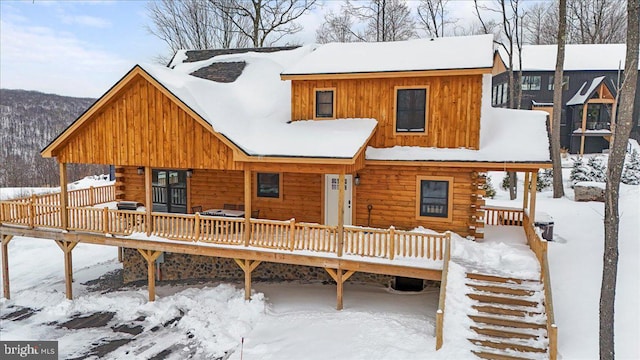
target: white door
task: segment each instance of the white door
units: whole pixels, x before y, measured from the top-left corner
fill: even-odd
[[[327,174],[325,177],[325,224],[334,226],[338,225],[338,211],[339,189],[338,185],[339,181],[339,175]],[[352,225],[352,175],[345,175],[344,217],[344,225]]]

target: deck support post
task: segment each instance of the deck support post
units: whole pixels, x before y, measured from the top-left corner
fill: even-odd
[[[252,209],[251,208],[252,188],[251,183],[251,169],[244,169],[244,197],[245,213],[244,236],[244,245],[249,247],[251,235],[251,223],[250,221]]]
[[[245,276],[245,300],[250,300],[251,296],[251,275],[252,271],[260,265],[261,261],[257,260],[252,261],[248,259],[234,259],[234,260],[243,271]]]
[[[338,187],[339,191],[338,204],[338,243],[337,256],[341,257],[343,253],[344,239],[344,209],[345,187],[345,174],[340,172],[339,176]]]
[[[352,270],[347,271],[340,269],[324,268],[327,272],[337,284],[337,301],[336,310],[343,310],[343,284],[356,272]]]
[[[60,197],[60,224],[61,228],[65,230],[68,229],[68,198],[67,185],[68,181],[67,174],[67,168],[66,163],[59,163],[60,189],[61,189],[59,197]]]
[[[62,240],[55,240],[56,243],[64,253],[65,276],[66,292],[66,297],[69,301],[73,299],[73,292],[72,287],[73,277],[72,256],[72,252],[73,248],[77,245],[77,242],[73,242]]]
[[[152,185],[152,171],[150,166],[145,166],[144,172],[145,180],[145,198],[146,216],[145,221],[146,235],[150,237],[152,230],[152,212],[153,208]]]
[[[1,235],[2,255],[2,262],[3,294],[5,299],[10,299],[10,281],[9,277],[8,254],[8,245],[11,240],[14,236],[6,235]]]
[[[161,251],[157,251],[149,250],[137,249],[140,253],[147,262],[148,268],[148,283],[149,301],[155,301],[155,263],[157,259],[162,253]]]
[[[532,225],[535,225],[535,221],[536,201],[536,196],[537,190],[536,192],[537,184],[537,175],[538,175],[537,171],[534,172],[532,172],[531,192],[531,195],[529,217]]]
[[[526,210],[528,206],[529,200],[529,199],[530,177],[531,173],[529,171],[525,171],[524,182],[523,206],[523,210]]]

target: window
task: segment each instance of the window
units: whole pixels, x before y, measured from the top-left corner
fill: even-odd
[[[492,105],[496,105],[497,104],[498,92],[498,86],[493,86],[492,99]]]
[[[522,90],[540,90],[541,86],[541,76],[523,76],[522,79]]]
[[[562,90],[568,90],[569,88],[569,76],[563,76],[562,86]],[[554,77],[553,75],[548,77],[548,90],[552,91],[553,89],[554,91]]]
[[[427,97],[427,87],[421,88],[396,88],[396,108],[395,131],[398,133],[408,133],[412,132],[419,133],[426,133],[426,127],[427,123],[426,119]]]
[[[417,214],[418,218],[426,217],[433,218],[432,220],[450,221],[452,218],[452,198],[451,185],[454,179],[450,177],[418,177],[417,186],[417,194],[418,198],[417,209]]]
[[[274,198],[280,198],[280,173],[257,173],[257,197]]]
[[[335,117],[335,112],[334,89],[315,89],[315,118],[326,119],[330,119]]]
[[[508,83],[503,83],[502,94],[502,96],[500,100],[500,103],[503,104],[508,102]]]

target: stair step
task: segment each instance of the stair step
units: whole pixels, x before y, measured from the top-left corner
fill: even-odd
[[[488,281],[472,279],[466,279],[467,285],[495,286],[498,287],[514,289],[518,289],[534,291],[544,291],[543,284],[539,282],[527,281],[520,284],[509,282],[505,283],[499,282]]]
[[[521,321],[514,321],[514,320],[491,317],[472,315],[467,316],[477,323],[482,323],[487,324],[503,326],[507,327],[520,328],[541,329],[545,329],[546,325]]]
[[[521,357],[517,357],[508,355],[492,353],[487,351],[473,351],[472,349],[472,353],[479,357],[479,358],[493,360],[530,360],[527,358]]]
[[[529,282],[535,283],[540,281],[533,279],[526,279],[510,278],[493,275],[482,274],[478,273],[466,273],[466,277],[470,279],[486,281],[502,283],[512,283],[521,284]]]
[[[519,317],[523,318],[527,316],[538,316],[543,314],[536,312],[528,311],[523,309],[515,308],[491,306],[492,305],[475,305],[471,306],[479,312],[497,315],[503,315]]]
[[[493,328],[489,328],[483,327],[483,328],[472,326],[469,328],[479,334],[484,335],[497,337],[502,338],[509,338],[528,339],[532,339],[534,340],[539,338],[540,336],[536,334],[533,334],[500,329]]]
[[[489,292],[499,294],[504,294],[522,296],[531,296],[536,292],[532,290],[516,289],[507,287],[471,284],[466,284],[466,285],[479,291]]]
[[[494,303],[511,305],[515,305],[531,307],[535,308],[538,304],[537,302],[508,297],[497,296],[478,294],[467,294],[468,297],[475,300],[485,303]]]
[[[467,339],[475,345],[480,346],[503,350],[509,349],[521,352],[546,353],[546,349],[538,348],[526,345],[512,343],[508,342],[496,341],[477,339]]]

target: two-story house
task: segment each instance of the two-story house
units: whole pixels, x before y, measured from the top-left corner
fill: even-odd
[[[566,44],[563,81],[561,132],[561,147],[567,149],[571,153],[599,153],[608,148],[611,132],[612,116],[615,116],[615,98],[619,87],[624,79],[624,71],[626,44]],[[522,96],[519,108],[548,111],[552,122],[554,77],[557,49],[557,45],[524,45],[522,51]],[[504,107],[508,105],[508,74],[503,66],[494,73],[492,92],[492,105]],[[634,121],[630,137],[640,141],[640,93],[636,93],[633,117]],[[514,71],[519,71],[519,60],[516,55],[514,62]],[[504,63],[508,63],[506,55],[502,52],[498,52]]]

